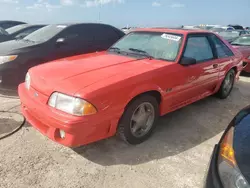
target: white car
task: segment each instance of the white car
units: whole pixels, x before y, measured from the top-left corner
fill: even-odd
[[[225,26],[218,26],[211,28],[210,31],[217,33],[226,31],[235,30],[233,27]]]

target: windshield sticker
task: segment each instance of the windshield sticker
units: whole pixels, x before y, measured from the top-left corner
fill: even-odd
[[[64,25],[57,25],[58,28],[66,28],[68,26]]]
[[[179,41],[181,38],[182,37],[178,36],[167,34],[166,35],[165,33],[161,35],[162,38],[175,41]]]

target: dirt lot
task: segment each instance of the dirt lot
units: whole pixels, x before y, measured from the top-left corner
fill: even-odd
[[[241,77],[241,79],[235,86],[230,97],[225,100],[220,100],[214,97],[210,97],[165,116],[161,118],[157,129],[153,137],[141,145],[135,146],[128,146],[117,138],[113,138],[73,150],[59,145],[49,140],[27,124],[19,131],[13,135],[0,141],[0,187],[9,188],[45,187],[47,188],[58,187],[62,188],[66,187],[78,188],[83,187],[110,188],[134,188],[156,188],[183,187],[198,188],[202,187],[207,167],[214,144],[219,140],[222,132],[236,113],[242,108],[249,104],[250,94],[250,77]],[[3,135],[21,123],[22,117],[15,113],[0,113],[0,135]],[[0,110],[7,110],[12,107],[19,104],[19,100],[15,98],[13,93],[5,92],[2,91],[0,97],[1,105]],[[18,106],[10,110],[18,113]],[[11,98],[6,98],[7,94]]]

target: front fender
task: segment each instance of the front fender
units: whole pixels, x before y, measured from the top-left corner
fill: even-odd
[[[161,89],[158,85],[152,84],[144,84],[142,85],[141,85],[133,89],[130,93],[127,102],[126,100],[126,104],[127,104],[133,99],[137,96],[144,93],[152,91],[156,91],[160,93],[162,98],[163,92],[162,87]]]

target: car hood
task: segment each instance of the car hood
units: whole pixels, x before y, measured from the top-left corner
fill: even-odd
[[[246,57],[250,56],[250,46],[241,46],[233,45],[234,48],[239,50],[243,55],[245,57]]]
[[[18,53],[20,50],[24,48],[36,46],[38,43],[28,41],[20,40],[11,40],[9,41],[8,41],[0,43],[0,55],[9,55],[14,53]]]
[[[150,60],[143,59],[138,59],[126,56],[116,55],[105,52],[103,53],[98,53],[90,55],[76,56],[59,60],[34,67],[29,71],[31,78],[31,86],[42,93],[49,96],[52,92],[57,91],[62,92],[69,95],[75,95],[77,91],[82,89],[93,84],[116,75],[122,76],[122,74],[132,69],[135,71],[145,71],[150,67],[150,63],[145,62]]]

